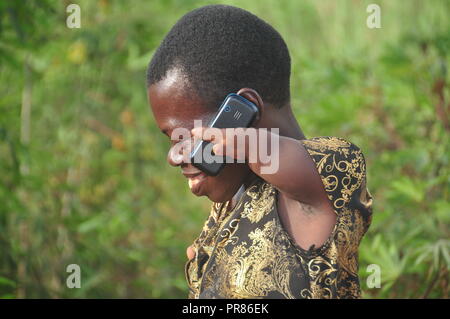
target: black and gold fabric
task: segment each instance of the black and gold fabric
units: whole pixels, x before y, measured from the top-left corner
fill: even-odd
[[[189,289],[189,298],[360,298],[360,287],[358,277],[358,245],[371,223],[372,209],[372,197],[366,185],[366,169],[364,156],[358,147],[344,139],[336,137],[317,137],[301,141],[315,163],[329,198],[333,205],[337,218],[333,231],[325,243],[319,248],[312,247],[306,250],[297,245],[282,226],[277,210],[277,189],[261,179],[257,179],[245,192],[232,210],[227,210],[228,203],[213,203],[211,211],[200,235],[194,242],[195,257],[186,263],[185,271]]]

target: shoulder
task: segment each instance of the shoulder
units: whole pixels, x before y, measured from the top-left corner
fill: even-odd
[[[320,175],[326,191],[334,207],[337,212],[352,200],[352,198],[361,187],[365,187],[366,173],[366,165],[364,155],[359,147],[346,139],[332,136],[323,136],[321,137],[315,137],[300,141],[303,145],[313,160]]]
[[[327,136],[325,137],[315,137],[301,141],[303,145],[315,162],[320,173],[321,172],[327,173],[337,170],[341,172],[347,172],[349,171],[361,177],[360,174],[356,174],[355,170],[360,171],[365,173],[365,159],[361,149],[353,143],[343,138],[331,136]],[[329,166],[325,168],[324,164],[329,164]]]
[[[328,136],[322,136],[320,137],[315,137],[307,139],[301,141],[305,148],[311,153],[317,154],[318,153],[325,153],[327,154],[334,153],[346,156],[353,154],[354,155],[359,155],[360,152],[362,156],[362,152],[360,148],[351,142],[346,139],[340,137]]]

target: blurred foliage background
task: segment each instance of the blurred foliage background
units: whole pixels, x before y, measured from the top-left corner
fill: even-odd
[[[210,1],[175,0],[129,1],[110,0],[94,1],[73,1],[81,6],[81,29],[68,29],[66,8],[72,1],[8,1],[0,1],[0,296],[4,298],[117,298],[183,298],[188,295],[184,275],[185,249],[199,233],[210,207],[208,199],[192,197],[182,175],[164,162],[169,144],[153,121],[146,98],[145,71],[153,52],[173,24],[185,13]],[[368,187],[374,197],[374,220],[360,247],[360,273],[363,296],[367,298],[448,298],[449,275],[450,173],[450,97],[449,93],[450,1],[314,0],[221,1],[247,9],[273,25],[287,41],[292,57],[292,106],[307,137],[329,135],[345,137],[362,148],[368,167]],[[368,29],[366,6],[374,2],[381,6],[381,29]],[[81,289],[68,289],[66,266],[73,263],[81,266]],[[381,288],[369,288],[366,283],[369,263],[381,266]]]

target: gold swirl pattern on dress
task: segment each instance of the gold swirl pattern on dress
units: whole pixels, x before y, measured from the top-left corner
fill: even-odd
[[[332,233],[326,242],[321,247],[304,250],[298,246],[284,229],[278,215],[277,206],[277,190],[271,185],[261,179],[246,190],[242,202],[231,211],[226,211],[227,203],[212,205],[210,216],[206,222],[200,235],[194,242],[196,257],[186,263],[185,271],[189,289],[189,298],[360,298],[358,274],[358,250],[359,244],[371,221],[373,199],[366,185],[366,170],[364,158],[360,149],[352,143],[338,137],[318,137],[301,141],[313,160],[320,175],[325,189],[337,215],[337,221]]]

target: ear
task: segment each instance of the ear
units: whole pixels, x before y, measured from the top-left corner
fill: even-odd
[[[253,125],[257,123],[262,117],[265,108],[264,103],[261,97],[256,90],[249,88],[242,88],[235,94],[237,94],[245,98],[254,104],[255,104],[259,111],[259,114],[254,124]]]

